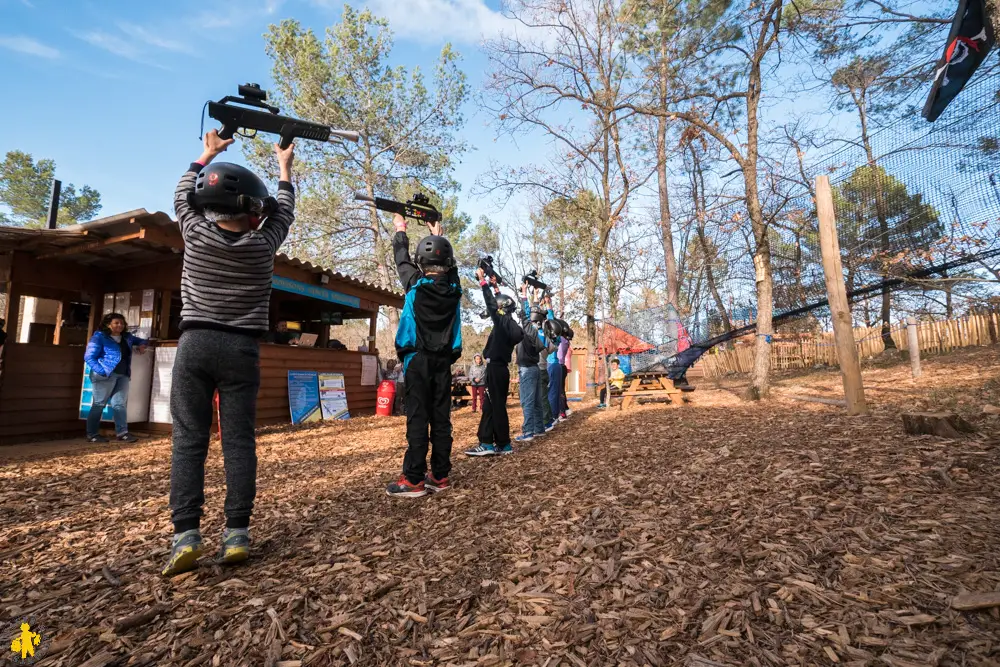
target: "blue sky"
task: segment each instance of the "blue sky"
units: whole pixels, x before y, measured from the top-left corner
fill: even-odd
[[[264,52],[262,36],[268,25],[290,16],[319,32],[338,21],[343,4],[334,0],[243,0],[225,3],[209,3],[184,0],[166,3],[106,2],[72,2],[53,0],[0,0],[0,69],[4,74],[4,112],[0,130],[0,155],[14,148],[56,161],[58,176],[64,183],[87,184],[102,192],[103,216],[137,208],[170,211],[173,186],[189,162],[200,154],[199,126],[204,101],[236,93],[236,85],[249,81],[269,84],[270,62]],[[367,7],[388,18],[397,38],[393,57],[400,63],[430,72],[443,44],[449,40],[464,57],[463,67],[473,88],[478,88],[487,64],[478,47],[484,35],[494,35],[504,22],[495,0],[368,0]],[[464,138],[476,149],[465,155],[455,174],[462,185],[461,208],[476,217],[497,214],[493,202],[472,198],[468,193],[476,177],[488,168],[490,158],[513,162],[532,156],[505,141],[496,143],[485,118],[469,103]],[[225,159],[240,161],[239,151],[231,149]]]

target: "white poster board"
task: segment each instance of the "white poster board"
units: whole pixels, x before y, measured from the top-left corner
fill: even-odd
[[[344,377],[341,373],[318,373],[319,398],[322,416],[323,420],[334,419],[348,419],[349,415]]]
[[[128,316],[127,314],[130,304],[131,292],[122,292],[115,294],[114,304],[115,308],[114,312]]]
[[[115,293],[104,294],[104,301],[102,315],[106,315],[114,312],[115,304]]]
[[[157,347],[155,351],[155,360],[153,367],[152,386],[149,407],[149,421],[153,423],[172,423],[170,411],[170,394],[172,382],[172,369],[177,349],[176,347]]]
[[[142,312],[150,312],[154,310],[155,294],[155,290],[144,290],[142,294],[142,301],[141,308]]]
[[[374,386],[377,382],[377,357],[373,355],[362,355],[362,362],[361,385],[364,386]]]

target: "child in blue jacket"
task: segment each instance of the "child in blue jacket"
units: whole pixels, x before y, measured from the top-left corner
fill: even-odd
[[[448,477],[451,467],[452,432],[451,419],[451,366],[462,354],[460,304],[462,293],[453,250],[449,241],[441,235],[441,222],[428,225],[431,234],[418,242],[415,255],[411,260],[405,218],[397,214],[394,218],[396,234],[393,240],[394,255],[400,280],[406,295],[395,342],[396,350],[403,365],[408,448],[404,457],[402,476],[387,487],[387,495],[412,498],[449,489]],[[427,451],[431,444],[431,473],[427,474]]]

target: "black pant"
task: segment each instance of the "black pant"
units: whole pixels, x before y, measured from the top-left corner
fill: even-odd
[[[487,367],[486,376],[486,392],[483,404],[483,410],[478,432],[479,442],[487,444],[495,444],[496,446],[509,445],[511,441],[509,422],[506,405],[510,381],[510,373],[507,365],[489,363]]]
[[[431,457],[431,470],[434,477],[439,480],[446,478],[451,470],[452,428],[450,416],[451,400],[451,366],[449,356],[429,355],[419,351],[410,359],[405,376],[405,403],[408,447],[404,457],[403,472],[408,481],[413,484],[423,481],[427,468],[426,458],[429,442],[432,446]],[[431,429],[428,439],[428,425]]]
[[[170,402],[173,429],[170,502],[175,532],[198,528],[203,511],[205,464],[209,445],[214,393],[218,389],[226,485],[225,513],[228,527],[245,527],[249,525],[256,492],[257,457],[255,447],[256,399],[260,383],[259,348],[256,339],[246,335],[210,330],[193,330],[182,333],[173,366]]]
[[[568,404],[567,391],[566,389],[570,372],[570,369],[564,367],[560,395],[562,412],[565,413],[569,408]]]

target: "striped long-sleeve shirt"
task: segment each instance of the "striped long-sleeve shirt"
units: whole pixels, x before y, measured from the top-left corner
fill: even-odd
[[[197,176],[203,166],[195,162],[179,181],[175,194],[174,205],[184,243],[183,267],[181,282],[182,309],[180,329],[185,330],[203,328],[219,329],[259,336],[269,329],[269,305],[275,254],[287,236],[294,217],[294,189],[288,181],[279,182],[277,197],[277,211],[266,219],[257,230],[240,233],[228,231],[209,221],[188,203],[188,193],[194,190]]]

